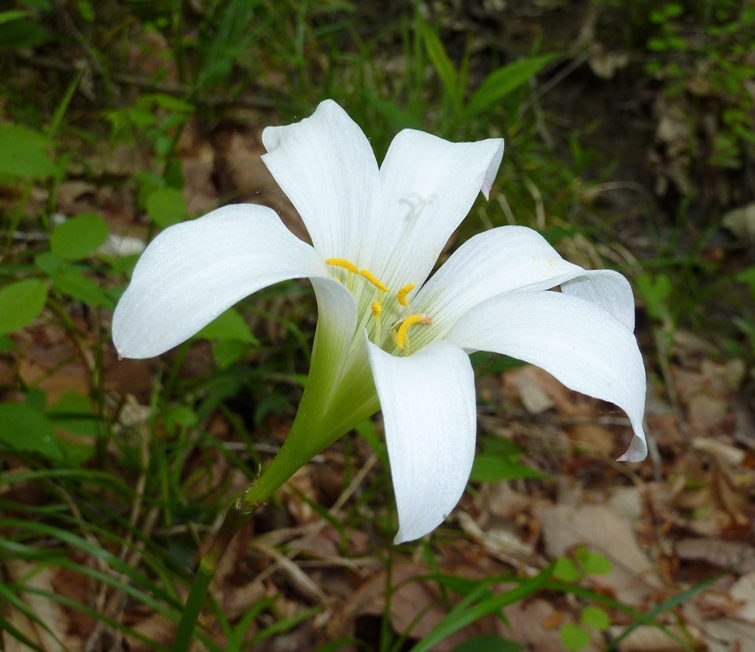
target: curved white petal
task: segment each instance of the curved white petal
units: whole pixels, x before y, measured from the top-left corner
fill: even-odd
[[[394,543],[416,539],[429,532],[442,522],[461,497],[469,477],[474,456],[476,425],[475,389],[473,372],[468,356],[458,347],[448,342],[433,342],[415,354],[404,358],[392,356],[370,343],[369,356],[384,418],[385,432],[398,511],[400,527]]]
[[[578,276],[561,284],[562,292],[566,294],[584,299],[607,310],[633,332],[635,324],[635,306],[633,293],[629,281],[621,274],[612,270],[585,270]]]
[[[240,299],[264,287],[291,278],[309,276],[327,276],[328,272],[322,258],[314,249],[291,234],[272,210],[261,205],[228,205],[196,220],[175,225],[158,235],[145,251],[135,268],[131,283],[116,307],[112,325],[113,341],[122,357],[145,358],[159,355],[190,337]]]
[[[355,298],[344,286],[328,278],[312,278],[318,306],[318,320],[311,369],[317,369],[318,375],[311,374],[308,383],[321,383],[325,389],[318,391],[319,400],[324,402],[316,408],[324,413],[327,407],[327,402],[331,399],[346,368],[346,363],[357,326],[357,310]]]
[[[433,321],[432,328],[418,331],[415,342],[422,344],[424,338],[436,339],[442,337],[458,319],[475,306],[497,295],[518,291],[533,291],[549,289],[583,273],[583,269],[564,260],[552,246],[535,230],[519,226],[505,226],[490,230],[472,237],[454,252],[446,263],[431,277],[412,302],[412,312],[427,313]]]
[[[484,350],[505,354],[536,365],[546,370],[571,389],[616,404],[624,410],[630,418],[635,435],[629,449],[621,459],[629,461],[640,461],[648,454],[642,424],[644,414],[646,378],[642,358],[635,338],[631,331],[604,309],[583,299],[554,292],[512,294],[496,297],[474,308],[457,323],[448,335],[448,339],[469,350]]]
[[[487,196],[500,164],[504,147],[502,139],[489,139],[477,142],[452,143],[432,135],[414,130],[404,130],[395,137],[381,167],[382,197],[381,218],[377,230],[370,233],[368,242],[373,248],[372,270],[391,288],[413,283],[418,287],[424,282],[453,231],[466,216],[479,192]]]
[[[358,252],[365,227],[373,222],[379,199],[379,173],[377,163],[369,142],[360,128],[339,105],[330,99],[320,104],[312,116],[292,125],[266,128],[261,136],[268,153],[261,157],[275,179],[301,215],[316,248],[325,259],[333,257],[347,258],[359,265]]]

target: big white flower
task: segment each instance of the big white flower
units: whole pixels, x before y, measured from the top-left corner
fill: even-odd
[[[290,278],[309,277],[315,289],[319,313],[310,374],[296,419],[281,452],[246,495],[249,500],[264,500],[307,460],[381,407],[400,523],[396,543],[417,538],[437,527],[457,503],[469,478],[475,450],[476,416],[474,374],[467,354],[480,349],[505,354],[542,367],[572,389],[618,405],[628,414],[635,433],[623,460],[642,461],[647,451],[642,425],[645,396],[645,369],[634,335],[634,300],[627,279],[613,271],[587,271],[564,260],[536,231],[516,226],[497,227],[474,237],[461,246],[428,281],[441,250],[480,192],[487,197],[504,152],[502,139],[456,144],[413,129],[397,134],[380,168],[364,133],[334,101],[324,101],[312,116],[290,126],[266,128],[263,134],[264,162],[299,212],[312,239],[313,247],[293,236],[270,208],[254,205],[230,205],[164,231],[147,247],[113,316],[113,339],[121,356],[139,358],[155,356],[184,341],[240,299],[264,287]]]

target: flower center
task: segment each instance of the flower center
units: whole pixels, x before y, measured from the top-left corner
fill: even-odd
[[[325,261],[333,270],[333,278],[346,286],[356,299],[359,318],[359,329],[366,329],[370,341],[387,351],[397,354],[402,352],[407,354],[411,352],[409,333],[411,327],[419,325],[432,325],[432,320],[428,315],[421,313],[412,314],[408,296],[415,288],[415,284],[410,283],[393,292],[369,270],[359,268],[349,260],[338,258],[330,258]],[[388,329],[382,329],[385,323],[390,325]]]

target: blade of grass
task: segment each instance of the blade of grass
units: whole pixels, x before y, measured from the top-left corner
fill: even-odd
[[[548,567],[532,579],[523,581],[515,588],[511,590],[484,600],[467,609],[461,610],[452,610],[425,638],[412,648],[411,652],[425,652],[441,641],[455,632],[489,614],[494,613],[506,606],[522,600],[540,590],[550,577],[552,567]],[[486,584],[482,584],[480,588],[487,590]],[[469,602],[468,598],[477,591],[470,594],[465,601]]]

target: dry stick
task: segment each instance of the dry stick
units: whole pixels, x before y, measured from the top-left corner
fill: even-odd
[[[146,472],[148,464],[148,442],[149,434],[143,422],[137,426],[137,431],[140,437],[141,472],[135,487],[135,497],[131,508],[129,520],[129,529],[125,536],[118,554],[118,558],[135,568],[141,559],[141,551],[143,547],[143,541],[138,542],[127,562],[126,558],[133,540],[133,532],[136,528],[146,485]],[[102,610],[106,616],[112,617],[124,607],[126,594],[119,590],[114,591],[105,603],[109,586],[102,583],[95,601],[98,604],[106,603]],[[105,626],[104,621],[99,621],[88,638],[83,649],[87,652],[92,652]],[[148,537],[154,528],[159,510],[153,508],[146,518],[146,522],[142,529]],[[129,394],[125,401],[134,407],[139,408],[135,398]],[[128,581],[128,577],[120,576],[121,581]]]
[[[377,456],[373,454],[355,476],[350,484],[328,512],[335,517],[340,510],[359,486],[378,460]],[[310,541],[324,528],[327,523],[323,518],[316,523],[305,526],[303,536],[297,541],[291,544],[291,548],[285,557],[290,560],[297,556],[305,545]],[[281,567],[279,559],[278,561],[260,573],[254,580],[254,584],[259,584]],[[273,544],[269,541],[260,540],[255,546],[264,552],[268,552],[269,548]]]

